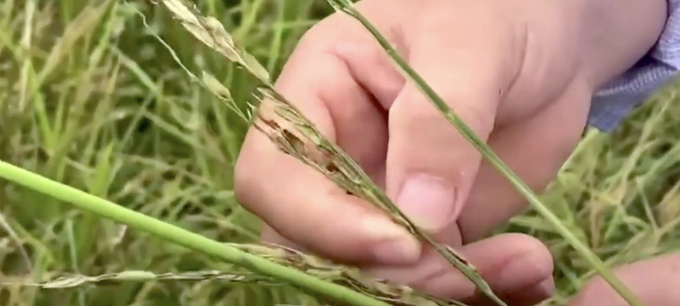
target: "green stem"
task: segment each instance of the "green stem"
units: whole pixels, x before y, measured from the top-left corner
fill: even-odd
[[[216,257],[226,261],[243,267],[257,273],[275,278],[293,285],[348,304],[359,306],[390,306],[390,305],[336,284],[330,283],[318,278],[291,268],[280,265],[268,260],[242,251],[235,248],[129,209],[123,207],[114,203],[52,180],[0,160],[0,177],[33,190],[73,204],[82,209],[113,220],[204,254]]]
[[[509,181],[517,191],[521,193],[532,206],[536,210],[554,226],[557,230],[584,259],[632,306],[645,306],[606,266],[602,260],[598,257],[560,222],[559,218],[554,214],[540,201],[538,197],[493,151],[485,142],[478,137],[475,133],[446,103],[408,64],[398,53],[384,36],[362,15],[355,9],[350,1],[346,0],[331,1],[332,5],[358,20],[377,40],[382,47],[403,72],[420,90],[459,132]]]

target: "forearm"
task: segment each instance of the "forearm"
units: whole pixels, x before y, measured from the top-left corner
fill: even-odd
[[[594,86],[598,87],[623,73],[629,69],[645,55],[652,48],[659,38],[667,18],[667,0],[562,0],[574,4],[575,18],[579,40],[583,67]]]

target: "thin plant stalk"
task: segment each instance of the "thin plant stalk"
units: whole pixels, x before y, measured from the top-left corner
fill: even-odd
[[[252,122],[256,128],[268,137],[281,151],[294,157],[323,174],[341,188],[383,210],[398,224],[404,227],[420,240],[429,244],[453,266],[477,286],[479,291],[499,306],[507,306],[507,304],[495,294],[490,286],[470,263],[452,248],[438,243],[429,235],[416,226],[385,194],[369,177],[358,164],[349,157],[342,149],[322,135],[312,122],[305,117],[297,108],[274,88],[267,70],[251,55],[235,43],[231,36],[216,18],[203,16],[195,5],[187,0],[159,0],[154,3],[162,3],[182,26],[204,44],[243,68],[262,83],[255,93],[258,100],[264,102],[258,110]],[[212,82],[213,86],[220,87],[219,91],[227,90]]]
[[[22,280],[4,279],[0,284],[1,286],[16,285],[34,287],[38,287],[44,289],[57,289],[76,288],[88,285],[93,285],[128,282],[150,282],[173,281],[197,281],[216,280],[234,283],[252,284],[257,283],[276,285],[276,283],[264,277],[257,275],[252,276],[247,273],[234,273],[218,271],[195,271],[175,273],[156,273],[151,271],[137,270],[126,270],[126,271],[107,273],[93,276],[81,274],[71,274],[63,275],[51,280],[42,282],[27,282]]]
[[[249,253],[189,231],[124,207],[74,188],[49,179],[0,160],[0,177],[38,192],[45,194],[62,201],[70,203],[82,209],[121,223],[193,250],[243,267],[254,272],[280,280],[302,289],[310,291],[334,300],[357,306],[391,306],[389,304],[342,286],[325,281],[319,278]]]
[[[291,249],[272,245],[244,244],[228,244],[235,248],[285,266],[293,267],[306,273],[316,276],[326,281],[341,285],[396,306],[468,306],[456,301],[448,301],[439,299],[424,293],[412,291],[408,286],[389,284],[381,280],[363,275],[358,268],[352,268],[336,264],[320,258]],[[129,270],[125,271],[96,275],[70,274],[62,275],[51,280],[40,282],[26,282],[21,279],[0,281],[0,286],[14,284],[51,289],[75,288],[85,286],[95,286],[101,284],[129,282],[159,282],[196,281],[216,281],[245,284],[256,284],[264,286],[276,286],[281,284],[276,279],[251,272],[240,272],[211,270],[199,271],[186,271],[171,273],[159,273],[141,270]]]
[[[402,72],[402,74],[417,86],[420,91],[424,94],[441,113],[465,138],[469,142],[496,168],[531,205],[535,209],[555,227],[558,231],[583,258],[632,306],[641,306],[645,305],[606,267],[603,261],[599,258],[561,223],[558,217],[554,214],[542,203],[538,197],[495,153],[485,142],[478,137],[475,133],[417,73],[408,64],[398,53],[385,37],[355,8],[350,0],[328,0],[335,9],[357,19],[374,37]]]

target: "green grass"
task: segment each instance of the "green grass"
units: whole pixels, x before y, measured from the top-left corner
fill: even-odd
[[[0,0],[0,159],[222,242],[256,242],[260,222],[236,204],[231,189],[234,163],[246,126],[226,106],[196,85],[192,84],[164,46],[157,41],[130,7],[115,0],[64,0],[56,1]],[[671,251],[680,246],[680,233],[675,226],[680,217],[677,164],[680,159],[679,129],[680,105],[673,88],[666,89],[630,117],[613,135],[589,133],[568,165],[543,197],[567,224],[609,264],[616,265]],[[235,268],[123,227],[0,180],[0,278],[11,280],[39,280],[60,273],[101,274],[133,269],[162,273],[211,269],[231,269]],[[213,282],[125,283],[121,285],[61,290],[50,290],[8,285],[0,289],[0,305],[241,305],[308,304],[306,297],[287,287],[268,288]],[[332,11],[324,1],[302,0],[201,0],[200,5],[206,14],[219,18],[236,39],[276,75],[301,34],[317,19]],[[141,1],[128,0],[150,17],[147,21],[175,51],[184,64],[193,70],[204,69],[224,82],[240,105],[244,106],[256,81],[194,40],[161,9]],[[548,223],[531,211],[514,219],[504,230],[530,233],[548,244],[556,259],[558,288],[554,301],[561,304],[593,273]]]

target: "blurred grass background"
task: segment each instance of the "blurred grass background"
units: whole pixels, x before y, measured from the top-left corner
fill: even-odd
[[[167,16],[167,12],[144,1],[88,0],[1,0],[0,5],[0,159],[220,241],[256,242],[260,222],[236,204],[231,190],[233,165],[246,127],[227,107],[190,81],[166,48],[149,34],[156,32],[174,49],[182,62],[194,71],[205,70],[225,83],[241,106],[249,99],[254,80],[197,42]],[[606,261],[614,266],[680,248],[680,233],[676,225],[680,219],[680,185],[678,181],[680,154],[680,106],[674,83],[653,98],[613,134],[587,133],[578,150],[543,197],[566,223]],[[237,269],[232,267],[72,208],[47,197],[0,181],[0,277],[4,280],[40,280],[61,273],[99,274],[133,269],[153,271],[158,273],[210,269]],[[62,290],[48,290],[10,285],[0,288],[0,306],[52,305],[270,305],[281,304],[314,305],[313,301],[287,287],[263,288],[253,285],[238,285],[216,282],[130,284]],[[204,13],[218,18],[240,43],[256,56],[276,76],[301,34],[316,21],[332,11],[323,0],[197,0]],[[525,232],[541,238],[555,255],[558,294],[545,304],[562,304],[593,273],[543,219],[531,212],[517,217],[503,230]],[[145,28],[133,7],[143,11],[151,28]]]

